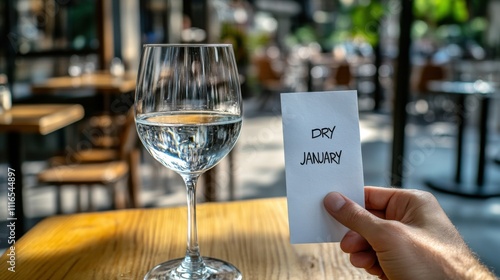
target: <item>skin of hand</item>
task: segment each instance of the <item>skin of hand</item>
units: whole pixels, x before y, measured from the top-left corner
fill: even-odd
[[[384,279],[497,279],[488,269],[482,265],[468,247],[433,195],[427,192],[416,190],[374,187],[365,187],[365,208],[336,192],[329,193],[323,200],[325,208],[332,217],[350,229],[340,242],[340,246],[343,251],[350,254],[350,262],[356,267],[365,269],[369,273]]]

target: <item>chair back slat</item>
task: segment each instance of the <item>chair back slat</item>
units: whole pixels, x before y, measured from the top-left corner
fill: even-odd
[[[127,113],[126,120],[121,132],[119,136],[120,140],[119,151],[120,155],[120,159],[125,160],[136,145],[137,141],[137,132],[135,128],[134,113],[132,106]]]

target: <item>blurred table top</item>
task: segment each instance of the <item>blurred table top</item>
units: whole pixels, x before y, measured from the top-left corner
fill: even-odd
[[[95,73],[87,74],[77,77],[66,76],[50,78],[41,83],[33,84],[31,88],[33,93],[38,94],[42,94],[85,89],[92,89],[101,94],[118,94],[131,92],[135,90],[136,82],[134,75],[126,74],[121,77],[115,77],[107,72],[97,72]]]
[[[496,93],[498,86],[496,83],[483,81],[481,80],[466,82],[468,81],[455,81],[437,80],[433,80],[428,82],[428,87],[431,92],[439,93],[443,93],[465,95],[472,95],[476,94],[485,95],[491,95]]]
[[[160,209],[137,209],[57,216],[48,218],[39,223],[15,244],[15,272],[9,271],[5,265],[10,265],[9,248],[0,259],[3,267],[0,271],[0,279],[142,279],[149,269],[164,261],[184,256],[186,247],[186,206]],[[378,279],[355,267],[349,263],[348,256],[341,251],[338,243],[310,244],[290,245],[289,240],[286,199],[282,197],[231,202],[205,203],[198,205],[198,239],[202,255],[214,257],[228,261],[240,269],[245,279]]]
[[[73,104],[32,104],[26,105],[14,105],[10,110],[0,113],[0,132],[38,133],[44,135],[48,134],[54,131],[69,125],[83,118],[84,116],[84,110],[81,105]]]

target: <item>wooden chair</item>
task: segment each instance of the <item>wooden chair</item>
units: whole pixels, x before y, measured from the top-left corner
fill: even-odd
[[[253,63],[256,69],[257,78],[261,89],[261,99],[259,107],[260,109],[264,109],[269,102],[273,97],[279,96],[279,93],[284,92],[285,86],[282,79],[282,73],[277,72],[273,66],[274,61],[269,57],[265,55],[254,57]]]
[[[218,189],[220,181],[218,177],[221,172],[227,172],[228,180],[228,184],[229,200],[235,200],[235,180],[236,182],[235,173],[235,160],[236,146],[227,156],[225,160],[227,160],[227,168],[225,171],[221,171],[222,162],[217,165],[203,174],[201,178],[204,186],[204,197],[206,202],[210,202],[219,201]]]
[[[84,187],[87,187],[89,196],[89,208],[92,208],[91,191],[91,186],[96,185],[108,186],[112,192],[112,208],[124,208],[127,202],[130,207],[139,207],[139,178],[138,174],[139,162],[139,151],[136,147],[137,134],[136,133],[133,113],[129,112],[125,123],[120,134],[119,146],[114,149],[91,149],[80,151],[64,156],[55,157],[50,160],[51,167],[41,172],[38,176],[38,182],[45,184],[54,185],[58,187],[73,185],[78,186],[78,210],[82,211],[80,193]],[[119,183],[125,179],[127,179],[127,192],[119,191]],[[58,212],[62,211],[60,189],[57,190],[57,202]]]
[[[429,62],[423,65],[419,72],[416,73],[416,81],[414,86],[417,94],[420,95],[425,95],[429,93],[428,85],[429,81],[436,80],[443,80],[447,77],[446,71],[444,67],[440,65],[436,65]]]
[[[112,115],[96,115],[91,117],[85,125],[82,131],[86,131],[85,135],[87,139],[91,142],[93,146],[100,148],[115,148],[119,146],[119,137],[121,129],[123,128],[127,121],[127,117],[126,114]]]
[[[444,66],[434,64],[428,61],[423,65],[416,69],[412,76],[412,92],[415,100],[413,101],[414,105],[409,107],[411,111],[409,112],[415,115],[431,116],[435,118],[437,114],[441,113],[442,109],[439,100],[443,98],[436,95],[437,94],[432,94],[428,86],[429,82],[435,80],[445,80],[447,76],[447,72]]]
[[[114,128],[120,132],[115,135],[110,135],[104,131],[96,134],[92,132],[96,128],[92,127],[87,127],[81,132],[86,136],[84,148],[78,149],[76,151],[72,151],[61,156],[52,157],[49,161],[52,166],[57,166],[63,164],[88,163],[96,163],[112,161],[126,158],[128,152],[132,149],[136,142],[136,136],[134,122],[134,116],[131,109],[120,123],[116,124],[118,128]],[[101,128],[97,128],[99,131]],[[87,129],[92,131],[86,131]]]
[[[330,67],[331,73],[329,77],[325,82],[325,87],[324,85],[325,90],[334,89],[340,90],[341,89],[348,89],[352,88],[353,78],[350,65],[346,62],[342,62],[341,64]]]

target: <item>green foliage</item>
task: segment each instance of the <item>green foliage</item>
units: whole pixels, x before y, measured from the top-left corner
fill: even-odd
[[[385,12],[384,7],[380,1],[373,0],[365,5],[359,5],[353,6],[351,11],[352,29],[352,34],[354,38],[358,38],[363,40],[367,42],[373,46],[378,43],[379,35],[378,37],[380,22]]]
[[[233,47],[237,64],[239,65],[247,63],[249,59],[248,54],[248,48],[247,35],[239,28],[235,25],[231,23],[223,23],[221,30],[221,40],[228,43],[232,43]]]
[[[295,36],[298,42],[304,44],[312,43],[317,41],[317,37],[315,31],[315,30],[312,26],[308,25],[296,29],[298,30],[295,32]]]
[[[469,18],[469,12],[468,12],[466,0],[414,0],[414,14],[417,19],[421,19],[429,23],[437,25],[443,24],[462,23],[466,22]]]
[[[484,45],[484,32],[486,31],[488,23],[485,17],[487,4],[487,0],[414,0],[414,16],[415,14],[414,32],[418,24],[426,23],[427,27],[426,34],[415,32],[416,37],[430,36],[434,39],[443,42],[451,42],[463,44],[471,40],[477,43]]]
[[[345,5],[341,2],[337,3],[338,9],[333,22],[332,31],[328,36],[320,36],[316,33],[316,29],[310,25],[306,25],[299,28],[287,39],[287,43],[292,44],[307,44],[313,42],[318,42],[323,48],[327,49],[331,48],[335,45],[350,40],[358,40],[367,42],[373,46],[377,44],[379,39],[379,26],[383,16],[384,16],[386,7],[382,4],[382,0],[368,0],[350,5]]]
[[[94,38],[95,40],[97,36],[96,32],[97,28],[95,18],[96,2],[91,0],[82,0],[73,5],[68,5],[66,8],[68,13],[66,27],[67,25],[67,35],[69,40],[73,42],[74,47],[79,48],[87,46],[87,48]],[[79,39],[83,39],[83,45],[78,43]]]

